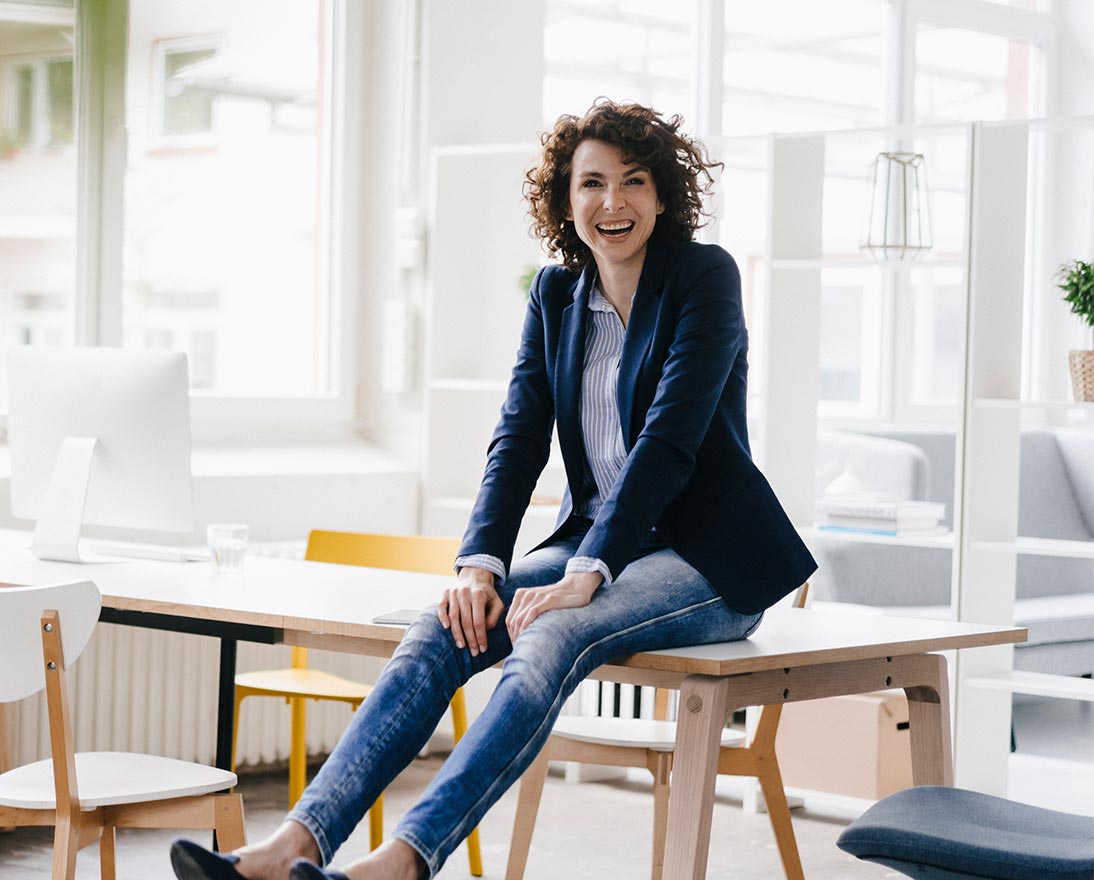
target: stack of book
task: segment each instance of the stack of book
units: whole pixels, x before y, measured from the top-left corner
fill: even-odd
[[[945,503],[937,502],[901,500],[876,496],[828,495],[818,499],[816,507],[817,528],[824,531],[897,536],[916,536],[942,534],[948,530],[941,524],[945,516]]]

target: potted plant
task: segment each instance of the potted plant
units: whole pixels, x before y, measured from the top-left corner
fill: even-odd
[[[1090,327],[1094,329],[1094,263],[1073,260],[1062,265],[1057,274],[1057,282],[1060,289],[1064,291],[1064,301],[1070,304],[1071,311]],[[1069,355],[1069,363],[1075,399],[1079,401],[1094,401],[1094,350],[1070,350]]]

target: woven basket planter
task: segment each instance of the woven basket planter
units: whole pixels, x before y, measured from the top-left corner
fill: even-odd
[[[1094,402],[1094,350],[1070,350],[1069,355],[1069,364],[1075,400],[1083,402]]]

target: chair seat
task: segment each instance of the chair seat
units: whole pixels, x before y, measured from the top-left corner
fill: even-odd
[[[616,746],[645,748],[650,750],[670,752],[674,750],[676,727],[674,722],[639,719],[576,716],[558,716],[552,734],[571,740]],[[722,731],[721,746],[726,747],[738,746],[746,742],[746,736],[741,732],[727,728]]]
[[[174,759],[135,753],[107,752],[89,752],[75,754],[76,777],[79,790],[81,810],[90,810],[102,806],[161,800],[212,793],[234,787],[237,781],[236,774],[213,767]],[[0,775],[0,805],[28,809],[56,809],[52,761],[44,760],[16,768]]]
[[[272,696],[298,697],[333,700],[360,703],[371,691],[371,687],[324,671],[308,668],[257,671],[237,674],[235,678],[236,686],[256,694]]]
[[[972,877],[1002,880],[1090,880],[1094,875],[1094,817],[1063,813],[969,791],[937,786],[921,786],[900,791],[876,803],[840,835],[836,845],[859,858],[874,861],[920,879]]]

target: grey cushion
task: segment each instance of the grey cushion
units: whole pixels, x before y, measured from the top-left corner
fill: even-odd
[[[945,880],[970,877],[1003,880],[1089,880],[1094,874],[1094,817],[1080,816],[1044,809],[970,791],[936,786],[921,786],[894,793],[873,806],[841,834],[836,845],[858,858],[883,864],[912,877]]]

